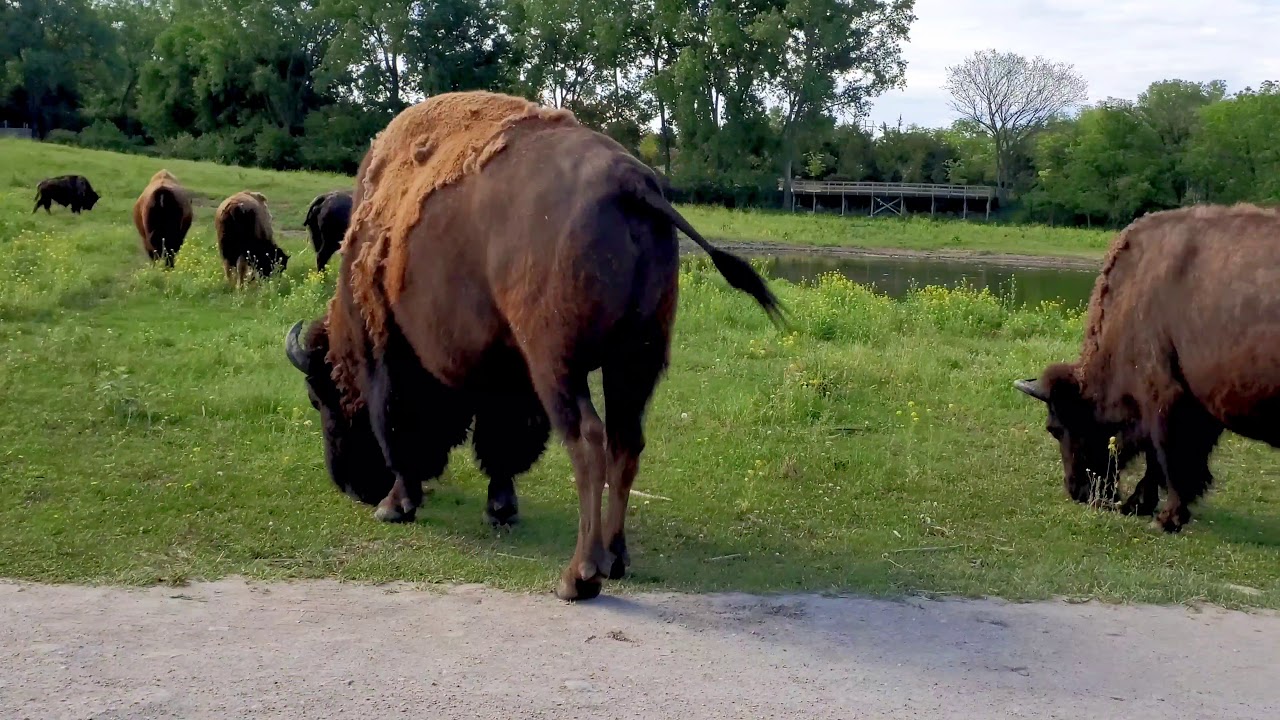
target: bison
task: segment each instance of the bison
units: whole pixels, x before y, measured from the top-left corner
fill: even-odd
[[[78,214],[83,210],[91,210],[100,198],[87,179],[79,175],[65,175],[43,180],[38,185],[33,214],[43,207],[47,214],[51,214],[51,204],[55,202],[61,206],[70,208],[73,213]]]
[[[136,201],[133,210],[133,219],[142,241],[143,248],[152,262],[162,257],[167,268],[173,268],[178,253],[185,240],[193,220],[192,204],[188,193],[168,170],[162,169],[155,173]]]
[[[338,250],[349,223],[352,205],[352,195],[350,191],[333,191],[316,197],[308,208],[304,223],[309,232],[311,242],[315,251],[317,270],[322,271],[333,254]]]
[[[489,480],[486,514],[493,523],[514,520],[517,501],[513,480],[541,457],[553,428],[571,455],[579,501],[577,547],[555,590],[562,600],[587,599],[599,595],[604,577],[622,578],[629,563],[624,527],[627,502],[645,443],[642,421],[651,395],[668,365],[671,331],[676,311],[679,254],[677,228],[704,249],[730,285],[752,296],[776,322],[782,322],[780,304],[761,277],[743,260],[708,244],[660,194],[654,173],[608,137],[580,125],[571,114],[504,95],[472,92],[441,94],[403,111],[380,133],[360,165],[337,286],[326,313],[304,330],[300,321],[285,335],[286,356],[305,376],[310,402],[320,412],[327,469],[338,487],[367,502],[377,502],[377,519],[410,522],[423,499],[423,483],[443,473],[451,449],[464,442],[473,420],[472,448]],[[608,423],[598,415],[586,378],[601,368]],[[611,495],[606,519],[601,518],[605,485]]]
[[[221,203],[215,214],[215,231],[226,278],[236,287],[242,287],[250,266],[258,276],[265,278],[287,268],[288,255],[274,243],[271,215],[267,207],[266,198],[260,192],[244,191],[230,196]]]
[[[1145,455],[1147,471],[1120,511],[1150,517],[1158,505],[1160,484],[1167,489],[1166,503],[1157,520],[1166,532],[1179,531],[1190,519],[1189,507],[1213,482],[1207,460],[1224,430],[1280,447],[1280,288],[1280,212],[1248,205],[1195,207],[1154,213],[1135,221],[1114,239],[1091,295],[1081,355],[1075,363],[1051,363],[1037,379],[1017,380],[1014,387],[1048,405],[1047,431],[1060,443],[1066,493],[1079,502],[1118,502],[1117,474],[1136,456]]]

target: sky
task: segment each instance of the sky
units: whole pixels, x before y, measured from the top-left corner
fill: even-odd
[[[957,64],[977,50],[989,48],[1071,63],[1088,82],[1090,103],[1112,97],[1133,99],[1153,81],[1174,78],[1193,81],[1226,80],[1229,93],[1251,86],[1256,88],[1266,79],[1280,80],[1280,0],[919,0],[915,1],[915,20],[903,52],[907,64],[905,89],[888,92],[875,100],[867,118],[877,127],[883,122],[894,126],[901,115],[904,125],[943,126],[957,118],[948,105],[949,96],[943,88],[947,66]]]

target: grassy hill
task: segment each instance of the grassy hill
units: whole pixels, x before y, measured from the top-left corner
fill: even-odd
[[[572,550],[577,508],[565,452],[556,444],[519,484],[524,522],[511,533],[495,534],[481,521],[485,482],[462,448],[412,526],[386,526],[333,489],[326,475],[316,421],[299,376],[283,357],[282,334],[296,320],[318,316],[332,290],[334,270],[317,275],[301,227],[302,213],[314,194],[351,182],[341,177],[256,171],[0,140],[0,518],[0,576],[59,581],[154,583],[242,574],[254,577],[336,577],[360,580],[481,581],[508,588],[547,591]],[[1121,600],[1192,601],[1280,606],[1275,550],[1280,544],[1280,468],[1272,451],[1228,437],[1214,463],[1220,482],[1183,537],[1165,537],[1141,521],[1087,510],[1065,499],[1056,449],[1044,431],[1042,409],[1009,387],[1050,360],[1073,357],[1080,337],[1080,316],[1055,305],[1010,308],[988,294],[927,289],[895,302],[835,276],[806,287],[775,283],[796,319],[796,334],[779,335],[749,301],[696,263],[684,271],[672,370],[655,397],[630,525],[635,575],[622,588],[852,591],[871,594],[922,592],[1033,598],[1059,594]],[[291,262],[284,276],[235,292],[224,281],[212,244],[212,208],[221,197],[247,187],[266,193]],[[171,273],[148,265],[128,213],[146,178],[163,165],[202,197],[192,235]],[[86,173],[105,198],[84,215],[30,213],[35,186],[40,178],[70,172]]]

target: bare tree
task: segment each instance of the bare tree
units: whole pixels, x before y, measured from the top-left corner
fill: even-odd
[[[951,106],[963,119],[978,123],[992,138],[995,145],[997,185],[1002,197],[1011,184],[1010,171],[1014,152],[1020,144],[1044,126],[1046,122],[1065,110],[1087,99],[1087,84],[1070,63],[1053,62],[1038,56],[1030,59],[1015,53],[1000,53],[993,49],[976,52],[959,65],[947,67],[945,88],[952,94]]]

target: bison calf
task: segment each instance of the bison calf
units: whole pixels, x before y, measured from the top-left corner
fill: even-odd
[[[142,241],[143,247],[151,261],[163,258],[166,266],[171,269],[193,221],[192,205],[188,194],[169,171],[162,169],[155,173],[135,203],[133,210],[134,222]]]
[[[309,232],[310,237],[316,256],[317,271],[322,271],[330,258],[338,250],[349,223],[352,205],[352,193],[348,191],[333,191],[316,197],[310,205],[304,223]]]
[[[274,243],[270,214],[263,194],[245,190],[229,197],[218,207],[215,218],[215,227],[219,249],[227,279],[237,287],[242,287],[247,271],[251,267],[259,277],[267,277],[287,267],[288,255]]]
[[[78,214],[83,210],[91,210],[100,198],[87,179],[79,175],[67,175],[42,180],[38,185],[33,214],[42,207],[51,215],[51,204],[56,203],[64,207],[69,207],[73,213]]]

